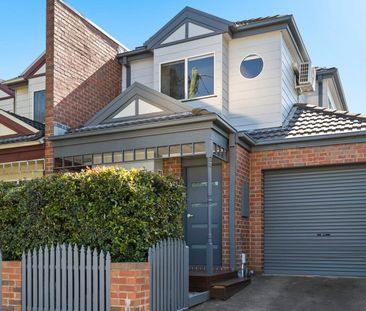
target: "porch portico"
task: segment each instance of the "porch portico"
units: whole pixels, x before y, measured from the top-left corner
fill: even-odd
[[[234,240],[234,203],[227,193],[230,189],[225,189],[225,200],[221,197],[223,190],[221,174],[222,167],[228,168],[229,162],[229,143],[235,131],[218,115],[204,110],[192,110],[178,101],[178,111],[173,110],[172,99],[160,93],[139,85],[132,85],[127,94],[123,93],[120,98],[109,105],[83,127],[69,131],[64,135],[51,137],[54,150],[54,167],[55,171],[68,170],[79,170],[86,167],[107,166],[111,165],[129,168],[143,168],[159,172],[163,172],[168,163],[175,159],[179,159],[178,163],[181,167],[181,176],[186,182],[188,194],[188,206],[185,223],[186,239],[192,254],[191,258],[196,257],[195,265],[203,265],[206,274],[213,274],[216,267],[222,269],[222,250],[225,246],[225,254],[229,254],[229,258],[225,258],[225,267],[235,271],[236,258]],[[142,101],[155,106],[158,99],[160,111],[146,114],[120,117],[124,107],[128,106],[132,102],[137,105]],[[205,244],[192,238],[198,235],[205,238]],[[223,203],[228,211],[223,218],[222,213]],[[229,237],[229,243],[223,243],[222,235]],[[190,230],[196,230],[194,235],[188,234]],[[201,256],[204,261],[197,261]]]

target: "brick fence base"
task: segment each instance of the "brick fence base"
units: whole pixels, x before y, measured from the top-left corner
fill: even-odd
[[[110,287],[111,311],[123,311],[127,310],[132,311],[148,311],[150,306],[150,267],[148,262],[142,263],[112,263],[111,268],[111,282]],[[3,304],[0,310],[21,311],[21,278],[22,274],[20,261],[4,261],[2,264],[2,282]]]

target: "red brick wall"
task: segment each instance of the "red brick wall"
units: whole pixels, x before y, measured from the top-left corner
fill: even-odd
[[[173,158],[163,159],[163,173],[165,174],[169,174],[174,175],[178,177],[182,177],[183,173],[182,162],[180,157],[175,157]]]
[[[259,272],[263,271],[264,243],[263,182],[263,171],[271,169],[318,166],[357,163],[366,163],[366,143],[357,143],[349,144],[318,147],[300,148],[270,151],[264,151],[251,153],[250,158],[251,162],[250,167],[250,221],[249,225],[250,235],[250,240],[249,244],[250,248],[249,259],[250,266]]]
[[[247,218],[243,218],[241,215],[242,198],[241,187],[244,182],[249,182],[250,163],[250,159],[249,152],[242,147],[237,144],[236,161],[236,172],[235,195],[235,236],[236,256],[237,268],[240,268],[240,254],[243,252],[248,254],[249,250],[249,245],[251,242],[249,239],[249,223]]]
[[[116,58],[118,51],[118,44],[109,38],[84,19],[58,0],[47,0],[46,55],[46,137],[52,135],[54,122],[58,122],[71,127],[79,126],[90,118],[120,93],[121,89],[121,66]],[[48,169],[52,170],[52,148],[48,142],[46,146],[47,165]]]
[[[141,311],[148,311],[150,304],[150,268],[149,263],[112,263],[111,268],[111,310],[114,311],[136,310]],[[131,308],[127,309],[129,305]]]
[[[1,310],[12,310],[16,311],[21,310],[21,261],[4,261],[2,264],[2,282],[3,304]]]

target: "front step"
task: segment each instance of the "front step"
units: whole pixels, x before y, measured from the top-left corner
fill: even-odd
[[[220,271],[214,272],[210,274],[204,271],[190,271],[189,274],[189,291],[194,292],[201,292],[208,291],[211,289],[212,285],[216,283],[221,282],[232,279],[237,277],[237,271]]]
[[[212,284],[210,290],[210,297],[216,299],[225,300],[229,298],[245,287],[249,284],[251,280],[248,278],[243,278],[235,277],[237,278],[232,278],[232,279],[219,282]]]

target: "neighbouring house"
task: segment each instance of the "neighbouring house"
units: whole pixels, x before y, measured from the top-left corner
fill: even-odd
[[[190,266],[211,276],[218,270],[237,270],[240,266],[241,253],[247,254],[248,266],[259,273],[298,275],[366,276],[366,233],[363,229],[366,224],[366,116],[349,113],[337,68],[314,67],[293,17],[289,15],[258,18],[234,22],[186,7],[141,46],[130,51],[115,39],[60,0],[47,0],[45,153],[46,173],[107,165],[142,168],[164,173],[171,173],[183,178],[187,188],[187,210],[185,216],[185,238],[190,248]]]
[[[122,92],[96,114],[72,126],[64,135],[51,136],[55,170],[76,169],[101,165],[115,165],[127,167],[138,167],[175,174],[183,178],[187,187],[187,210],[185,220],[185,238],[190,248],[190,264],[212,273],[218,269],[237,269],[240,265],[240,254],[246,253],[250,269],[269,274],[366,276],[366,232],[362,229],[366,223],[366,167],[366,116],[349,113],[337,69],[314,67],[292,15],[267,17],[233,22],[187,7],[180,12],[140,47],[117,54],[121,67],[121,77],[114,78],[122,82]]]
[[[43,176],[44,172],[44,124],[10,112],[0,109],[0,181],[10,181],[15,182],[30,179],[37,177]]]
[[[4,81],[0,81],[0,181],[18,181],[43,176],[45,163],[44,127],[45,115],[45,53],[42,53],[20,76]]]

